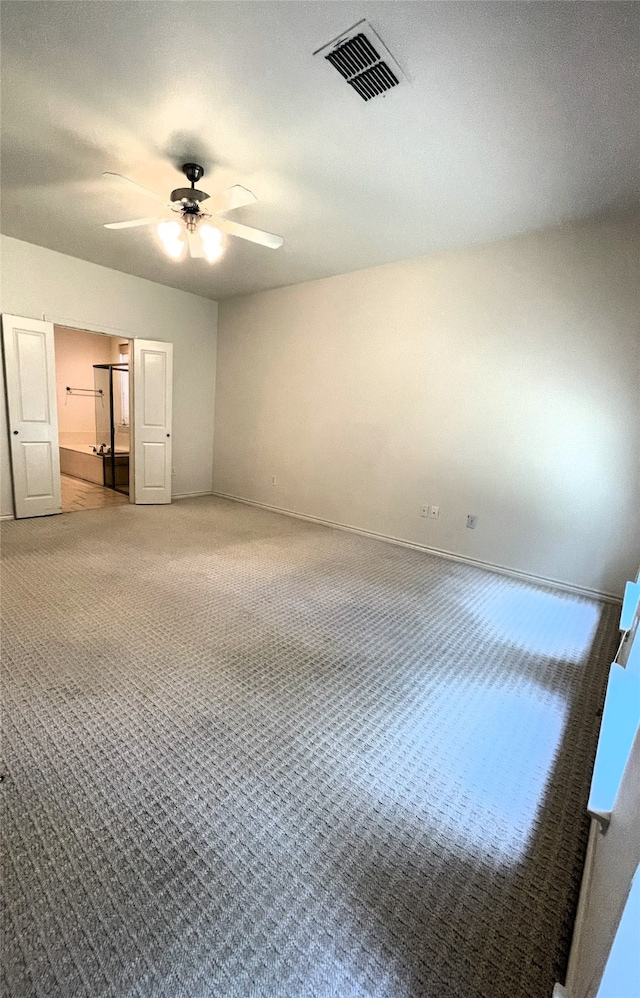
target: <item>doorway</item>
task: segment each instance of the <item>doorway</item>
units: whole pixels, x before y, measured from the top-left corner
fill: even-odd
[[[54,325],[56,388],[60,466],[61,504],[63,513],[110,507],[129,502],[131,420],[129,382],[129,363],[130,341],[100,333]]]
[[[117,416],[118,397],[125,412],[125,391],[113,392],[114,419],[114,439],[96,440],[95,399],[102,398],[104,407],[107,400],[95,383],[95,375],[86,381],[88,368],[127,368],[131,376],[131,396],[128,425],[130,498],[122,488],[122,468],[119,472],[110,461],[112,477],[105,482],[103,460],[99,477],[78,474],[77,466],[66,467],[69,476],[108,493],[112,502],[131,502],[138,505],[171,503],[172,451],[172,388],[173,348],[170,342],[130,338],[123,341],[121,332],[57,322],[56,326],[72,335],[90,336],[93,343],[112,344],[109,352],[78,371],[81,379],[75,383],[66,375],[56,382],[55,332],[53,319],[38,319],[2,313],[2,338],[14,515],[16,519],[54,515],[62,512],[60,462],[60,445],[74,440],[85,447],[72,460],[85,459],[102,459],[108,447],[117,458],[118,426],[125,431],[124,419]],[[76,421],[63,420],[61,440],[58,428],[58,410],[66,414],[71,399],[93,407],[93,420],[80,429]],[[71,361],[78,361],[78,351],[70,350]],[[112,353],[114,341],[119,353]]]

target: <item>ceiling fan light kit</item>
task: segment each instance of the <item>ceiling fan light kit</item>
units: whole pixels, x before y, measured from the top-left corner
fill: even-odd
[[[199,233],[202,242],[204,255],[208,262],[212,263],[219,259],[224,251],[222,234],[220,230],[215,227],[210,225],[205,222],[200,225]]]
[[[158,223],[157,232],[166,253],[174,259],[179,259],[182,255],[185,244],[181,237],[181,229],[180,224],[176,221],[167,221]]]
[[[204,167],[194,163],[188,163],[183,165],[183,171],[191,186],[171,191],[169,202],[165,202],[162,197],[120,174],[106,172],[104,176],[113,177],[134,187],[139,191],[181,217],[179,221],[172,221],[160,216],[113,223],[106,223],[104,227],[112,229],[130,228],[153,224],[157,224],[157,234],[167,255],[176,260],[181,259],[186,243],[191,257],[204,259],[211,264],[217,261],[224,252],[223,232],[274,249],[280,248],[284,241],[282,237],[226,219],[222,213],[256,202],[257,198],[243,186],[236,185],[212,197],[204,191],[197,189],[194,185],[204,176]],[[201,203],[209,200],[208,211],[203,210]]]

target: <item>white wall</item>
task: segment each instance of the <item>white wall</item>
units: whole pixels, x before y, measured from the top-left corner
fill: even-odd
[[[209,300],[150,282],[1,235],[2,273],[0,311],[35,318],[49,316],[72,325],[106,327],[125,336],[160,340],[174,343],[173,432],[173,494],[208,491],[211,487],[213,432],[213,401],[215,380],[217,304]],[[0,442],[1,500],[0,512],[4,515],[12,513],[12,507],[4,390],[2,385]]]
[[[72,439],[69,435],[79,435],[90,438],[92,444],[96,444],[96,398],[90,395],[67,394],[66,387],[93,389],[94,385],[94,364],[109,364],[113,359],[113,343],[117,346],[118,340],[114,337],[89,333],[85,331],[56,326],[54,330],[55,348],[56,386],[59,435],[61,442]]]
[[[495,244],[385,266],[227,301],[220,306],[213,488],[221,492],[421,544],[593,590],[619,594],[637,562],[640,542],[638,517],[639,383],[638,220],[568,226]],[[441,506],[437,521],[418,516],[422,503]],[[466,529],[466,513],[479,515],[476,531]]]

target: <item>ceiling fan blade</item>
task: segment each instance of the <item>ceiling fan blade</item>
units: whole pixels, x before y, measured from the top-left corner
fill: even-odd
[[[224,232],[244,239],[272,249],[278,249],[284,242],[283,237],[223,218],[215,218],[215,226]]]
[[[206,209],[215,213],[229,211],[250,204],[257,202],[256,196],[250,191],[240,185],[235,185],[223,191],[209,197]]]
[[[104,228],[115,229],[122,229],[148,225],[161,222],[167,220],[163,217],[151,217],[147,218],[144,218],[104,224]]]
[[[122,175],[108,171],[103,173],[104,177],[114,178],[127,184],[130,185],[140,193],[162,204],[167,204],[161,196],[130,179]]]
[[[193,232],[187,232],[187,238],[190,256],[193,258],[203,258],[205,254],[201,236],[197,230]]]

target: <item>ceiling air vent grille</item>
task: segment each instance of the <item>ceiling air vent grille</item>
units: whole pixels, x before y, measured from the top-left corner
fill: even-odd
[[[397,77],[375,49],[363,33],[359,34],[340,45],[325,57],[360,95],[364,100],[368,100],[397,85],[399,81]]]
[[[402,71],[375,31],[366,21],[362,20],[336,39],[316,51],[314,55],[322,53],[324,57],[365,101],[381,94],[398,85],[403,77]]]

